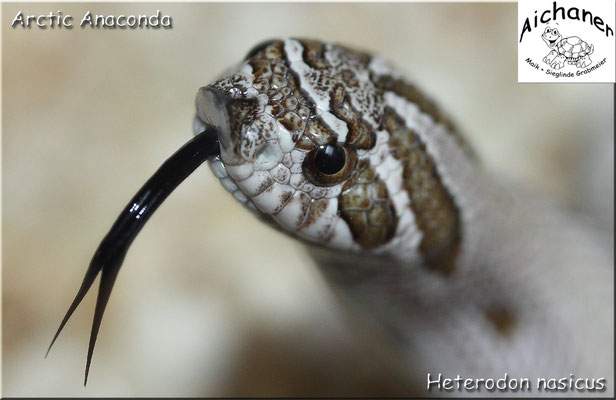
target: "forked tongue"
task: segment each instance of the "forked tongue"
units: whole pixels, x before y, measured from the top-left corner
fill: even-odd
[[[195,136],[172,155],[161,166],[134,196],[121,213],[98,247],[90,263],[81,286],[55,334],[47,351],[46,357],[61,331],[94,282],[98,274],[102,271],[95,311],[90,337],[85,371],[84,386],[86,385],[93,352],[104,312],[116,278],[129,247],[149,218],[173,190],[198,167],[209,158],[219,153],[219,146],[216,129],[208,127],[205,131]]]

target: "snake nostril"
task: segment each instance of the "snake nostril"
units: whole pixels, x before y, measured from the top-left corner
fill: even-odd
[[[283,157],[283,154],[281,149],[277,142],[269,142],[255,152],[254,166],[256,170],[268,170],[274,167],[279,164]]]

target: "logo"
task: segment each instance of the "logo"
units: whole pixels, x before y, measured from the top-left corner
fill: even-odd
[[[551,29],[548,25],[541,37],[551,50],[549,54],[541,60],[556,70],[563,68],[567,64],[574,65],[578,68],[583,68],[591,65],[592,61],[590,57],[594,50],[594,45],[590,45],[582,40],[578,37],[574,36],[563,38],[556,28]]]
[[[518,4],[518,82],[545,82],[554,83],[577,82],[616,82],[616,43],[614,35],[615,25],[615,0],[559,0],[520,0]]]

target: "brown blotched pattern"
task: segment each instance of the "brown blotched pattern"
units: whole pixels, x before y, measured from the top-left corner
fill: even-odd
[[[398,220],[385,183],[380,179],[373,168],[369,166],[365,160],[357,166],[356,173],[346,182],[339,200],[339,206],[340,214],[350,228],[356,242],[364,249],[370,249],[385,244],[394,236]]]
[[[319,41],[307,39],[300,39],[299,42],[303,47],[303,52],[302,57],[305,63],[311,67],[315,69],[323,69],[331,67],[324,57],[325,48],[325,44]]]
[[[447,129],[464,149],[467,154],[474,157],[474,153],[471,147],[467,142],[463,135],[461,135],[452,120],[438,107],[436,103],[432,101],[421,91],[415,86],[401,79],[395,79],[389,76],[381,76],[376,81],[376,85],[379,90],[391,92],[399,96],[416,105],[422,112],[427,114],[437,123],[444,125]]]
[[[249,63],[253,70],[253,87],[258,90],[260,94],[265,94],[269,97],[267,105],[271,115],[277,119],[293,136],[295,142],[304,132],[307,122],[314,113],[314,105],[302,92],[296,76],[289,70],[283,49],[284,45],[282,41],[273,41],[262,47],[258,46],[252,53]]]
[[[450,273],[454,266],[460,244],[460,219],[459,212],[452,198],[441,181],[433,161],[427,152],[424,143],[419,139],[418,135],[405,125],[403,120],[390,108],[386,108],[381,127],[390,133],[389,144],[391,148],[392,155],[402,163],[404,187],[409,196],[416,223],[423,235],[420,245],[420,250],[427,264],[435,270],[445,273]]]
[[[375,145],[376,141],[376,136],[374,131],[366,121],[362,119],[360,114],[354,109],[348,98],[346,98],[341,102],[331,111],[334,116],[346,123],[348,129],[348,133],[345,142],[345,144],[357,149],[368,150],[372,149]]]
[[[337,136],[324,122],[321,117],[316,117],[310,119],[307,124],[304,134],[303,140],[312,142],[312,148],[318,146],[322,146],[331,143],[336,142]],[[302,148],[309,150],[307,143]]]
[[[487,319],[494,327],[497,332],[504,338],[509,339],[515,330],[517,323],[517,319],[515,313],[511,309],[501,305],[493,305],[485,310],[485,315]]]

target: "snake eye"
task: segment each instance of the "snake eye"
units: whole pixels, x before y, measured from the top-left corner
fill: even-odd
[[[336,144],[329,144],[327,145],[318,147],[307,154],[304,160],[303,167],[307,179],[312,183],[318,186],[331,186],[341,182],[348,178],[354,169],[356,162],[356,151]]]
[[[316,168],[323,174],[330,175],[337,173],[344,167],[346,159],[345,151],[342,147],[333,145],[326,145],[318,148],[314,160]]]

